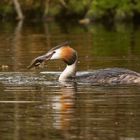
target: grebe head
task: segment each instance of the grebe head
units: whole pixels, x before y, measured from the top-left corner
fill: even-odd
[[[44,55],[39,56],[33,60],[28,68],[31,68],[39,66],[39,65],[45,61],[56,59],[60,59],[64,61],[67,65],[66,69],[63,72],[60,76],[59,79],[61,81],[63,81],[69,78],[70,77],[71,77],[75,76],[76,70],[77,57],[77,53],[74,49],[70,47],[68,42],[64,42],[64,43],[57,46],[53,48]]]
[[[60,59],[64,61],[67,65],[71,65],[74,64],[77,59],[77,53],[74,49],[69,46],[68,42],[64,42],[64,43],[57,46],[48,51],[49,52],[44,55],[39,56],[34,59],[28,67],[29,69],[35,67],[39,66],[39,65],[45,61],[56,59]]]
[[[71,48],[67,42],[64,43],[51,49],[47,54],[52,54],[53,52],[53,54],[50,59],[52,60],[55,59],[60,59],[64,61],[67,65],[72,65],[77,59],[77,52],[72,48]]]

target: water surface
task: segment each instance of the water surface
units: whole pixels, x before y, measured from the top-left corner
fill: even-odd
[[[33,140],[43,139],[48,140],[52,139],[57,140],[83,140],[87,139],[100,140],[139,140],[140,138],[140,87],[136,86],[92,86],[88,84],[76,83],[58,83],[57,78],[59,73],[54,75],[39,73],[46,70],[52,72],[64,70],[62,69],[66,66],[60,61],[56,61],[48,62],[43,69],[29,70],[27,68],[32,59],[39,55],[44,53],[51,48],[66,40],[72,41],[72,46],[77,50],[79,55],[78,68],[79,71],[91,71],[95,69],[111,67],[119,67],[128,68],[140,72],[140,39],[140,27],[138,26],[121,24],[112,26],[95,25],[83,26],[77,24],[39,23],[18,24],[6,23],[1,23],[0,26],[0,94],[0,140],[7,140],[15,139],[26,140],[28,139]]]

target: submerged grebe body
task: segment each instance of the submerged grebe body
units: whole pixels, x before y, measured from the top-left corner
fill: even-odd
[[[135,72],[127,69],[119,68],[113,68],[101,69],[81,75],[76,75],[77,62],[78,58],[77,53],[73,48],[72,49],[66,41],[65,43],[64,43],[53,48],[47,53],[34,59],[31,64],[28,68],[39,66],[42,62],[55,59],[60,59],[64,61],[67,65],[64,71],[60,74],[59,79],[59,81],[77,81],[95,84],[140,84],[140,73]]]

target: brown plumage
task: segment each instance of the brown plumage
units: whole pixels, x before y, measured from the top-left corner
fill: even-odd
[[[66,47],[62,47],[61,50],[61,55],[62,59],[66,64],[71,65],[77,60],[77,54],[75,50],[68,46],[64,46]]]

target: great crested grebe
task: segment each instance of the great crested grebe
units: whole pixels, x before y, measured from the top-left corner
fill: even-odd
[[[140,84],[140,73],[135,72],[127,69],[119,68],[111,68],[95,70],[92,72],[86,73],[82,75],[76,75],[77,61],[78,57],[77,53],[74,49],[70,47],[68,42],[65,42],[53,48],[45,54],[40,56],[39,56],[33,60],[28,68],[36,67],[40,65],[42,62],[55,59],[60,59],[64,61],[67,65],[64,71],[60,74],[59,79],[59,81],[75,81],[86,82],[96,84]]]

